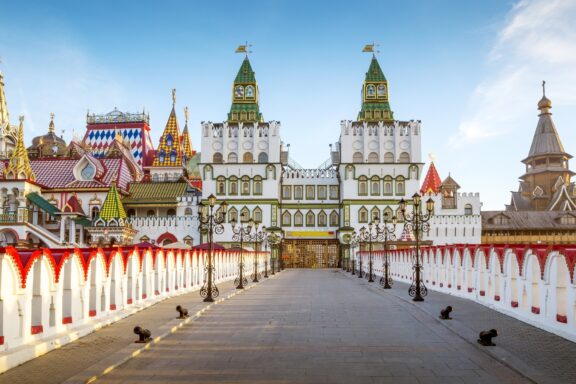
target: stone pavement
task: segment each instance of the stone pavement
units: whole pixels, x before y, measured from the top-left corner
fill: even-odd
[[[205,307],[207,303],[203,303],[198,291],[189,293],[170,298],[158,303],[93,333],[61,347],[35,359],[27,362],[0,375],[0,384],[20,384],[39,383],[43,384],[60,383],[98,363],[117,351],[132,344],[138,337],[132,333],[135,325],[140,325],[152,331],[152,337],[157,336],[161,327],[179,315],[174,308],[179,304],[189,309],[191,314]],[[218,283],[220,294],[219,298],[235,291],[232,282]]]
[[[223,302],[206,313],[200,319],[185,326],[159,343],[99,379],[103,383],[183,382],[206,383],[507,383],[527,383],[532,382],[492,357],[475,343],[463,339],[437,320],[437,314],[431,315],[412,303],[378,290],[376,285],[351,277],[337,270],[288,270],[243,294]]]
[[[436,318],[439,314],[440,309],[450,305],[454,308],[451,321],[442,321],[443,325],[466,340],[475,341],[480,330],[498,329],[499,335],[495,340],[497,346],[483,350],[506,364],[514,368],[538,383],[576,383],[576,365],[574,361],[576,354],[576,344],[561,337],[530,325],[477,303],[461,298],[429,290],[424,302],[415,304],[411,300],[407,293],[409,285],[401,282],[395,282],[393,288],[389,292],[405,302],[415,305],[421,310]],[[367,286],[381,294],[388,294],[376,283],[372,283],[362,280],[360,284]]]

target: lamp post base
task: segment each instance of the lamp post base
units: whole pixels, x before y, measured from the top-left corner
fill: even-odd
[[[415,296],[413,299],[413,301],[418,302],[423,302],[424,300],[424,298],[420,296]]]

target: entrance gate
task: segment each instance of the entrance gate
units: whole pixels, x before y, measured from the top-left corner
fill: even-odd
[[[285,268],[336,268],[338,265],[339,251],[339,242],[337,239],[331,240],[288,240],[283,241],[282,255]]]

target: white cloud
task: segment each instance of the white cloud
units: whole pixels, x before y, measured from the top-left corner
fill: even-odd
[[[522,0],[512,8],[488,58],[488,64],[491,70],[474,91],[465,117],[460,123],[457,134],[450,138],[451,146],[456,147],[509,134],[514,131],[515,123],[527,116],[534,116],[538,86],[544,78],[549,85],[549,95],[553,94],[553,101],[559,101],[563,104],[576,104],[576,94],[573,90],[576,83],[576,43],[576,22],[576,2],[559,0]]]

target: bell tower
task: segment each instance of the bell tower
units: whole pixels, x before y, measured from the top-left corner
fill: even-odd
[[[259,92],[254,72],[247,55],[246,55],[234,81],[232,89],[232,105],[228,117],[228,122],[263,122],[263,117],[259,110]]]
[[[375,55],[373,55],[368,71],[366,74],[364,83],[362,89],[362,108],[358,115],[358,121],[379,121],[392,122],[394,119],[389,103],[388,83],[378,62]]]

